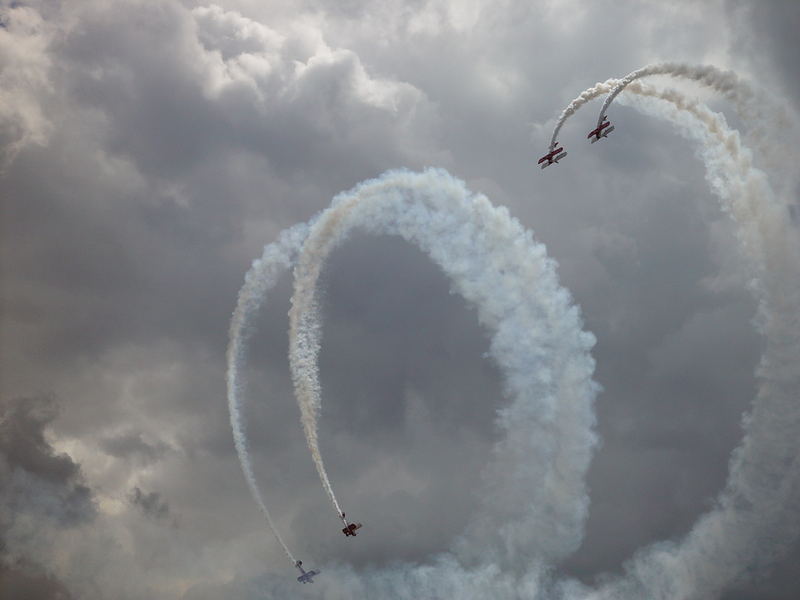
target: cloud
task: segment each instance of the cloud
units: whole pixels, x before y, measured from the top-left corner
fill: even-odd
[[[13,518],[15,514],[24,513],[53,519],[58,525],[67,527],[92,519],[94,512],[91,491],[85,484],[78,465],[68,455],[56,453],[45,437],[45,429],[57,415],[56,401],[48,397],[13,399],[5,402],[0,415],[0,456],[4,482],[3,490],[6,519]]]
[[[0,98],[0,173],[8,167],[22,148],[30,144],[45,145],[53,128],[53,124],[47,116],[47,100],[52,92],[50,71],[52,64],[49,45],[55,30],[35,9],[19,4],[8,9],[0,9]]]
[[[218,597],[224,589],[243,598],[263,596],[267,585],[299,587],[262,525],[236,463],[224,403],[224,348],[237,290],[251,261],[278,232],[326,207],[333,195],[391,167],[443,166],[508,209],[545,244],[597,338],[599,432],[604,440],[588,476],[592,502],[584,546],[558,570],[590,582],[599,572],[619,572],[636,547],[684,532],[723,485],[728,453],[741,437],[740,414],[752,398],[760,343],[748,323],[755,310],[737,261],[731,226],[718,210],[689,147],[664,125],[617,105],[613,140],[601,149],[584,141],[594,114],[577,115],[562,134],[570,156],[555,169],[533,172],[555,116],[577,90],[655,60],[709,61],[749,72],[761,84],[774,70],[791,94],[798,80],[790,60],[794,41],[785,31],[792,3],[746,6],[729,21],[730,5],[652,2],[623,7],[613,2],[359,2],[293,1],[125,2],[28,2],[0,7],[0,133],[6,170],[0,175],[3,315],[0,375],[4,398],[33,398],[50,391],[61,409],[21,410],[16,421],[41,434],[3,438],[15,459],[15,506],[25,504],[34,486],[47,499],[28,510],[53,512],[53,522],[26,551],[37,573],[81,598]],[[352,580],[398,559],[426,564],[464,529],[477,511],[473,477],[485,464],[497,435],[493,419],[500,402],[500,375],[483,357],[488,341],[471,308],[449,292],[449,283],[422,254],[396,239],[356,236],[333,255],[325,273],[322,448],[348,511],[366,523],[357,543],[345,545],[305,452],[285,357],[290,278],[280,281],[259,317],[249,370],[247,405],[256,472],[281,530],[305,562],[327,572],[331,561],[350,565]],[[748,591],[792,599],[792,579],[779,579]],[[181,517],[178,530],[144,514],[143,501]]]
[[[91,522],[96,515],[91,490],[86,486],[78,464],[68,455],[57,453],[45,438],[45,431],[57,414],[56,401],[50,397],[31,398],[3,399],[0,405],[0,598],[66,599],[71,597],[64,586],[48,572],[48,566],[39,564],[39,556],[31,555],[26,548],[28,539],[38,536],[41,531],[53,528],[57,530],[69,529]]]
[[[800,107],[800,81],[796,75],[796,62],[800,52],[800,43],[794,33],[794,26],[800,19],[800,6],[795,2],[784,0],[763,3],[747,3],[740,0],[726,0],[726,9],[734,31],[732,38],[732,49],[749,63],[754,72],[762,71],[764,76],[770,77],[773,84],[788,94],[796,107]]]
[[[129,495],[129,501],[140,509],[144,515],[157,519],[162,519],[168,517],[170,513],[169,505],[166,501],[162,499],[160,494],[156,492],[145,493],[135,486]]]
[[[18,562],[12,566],[0,565],[0,600],[17,600],[21,598],[33,600],[68,600],[72,598],[65,586],[35,567],[23,562]]]
[[[128,431],[117,435],[109,436],[101,440],[99,444],[102,449],[112,456],[119,458],[132,458],[140,460],[144,464],[148,464],[158,460],[163,457],[168,450],[167,446],[161,442],[157,442],[153,444],[147,442],[141,432]]]

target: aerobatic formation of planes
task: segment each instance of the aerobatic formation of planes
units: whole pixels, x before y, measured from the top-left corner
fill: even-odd
[[[564,150],[563,146],[559,146],[557,142],[553,142],[550,151],[544,156],[539,159],[537,164],[540,164],[542,169],[555,163],[558,163],[560,159],[564,158],[567,154]],[[592,143],[608,136],[615,128],[608,120],[607,116],[604,115],[598,127],[588,133],[587,139]]]

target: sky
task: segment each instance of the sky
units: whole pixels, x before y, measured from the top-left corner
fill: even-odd
[[[278,529],[297,558],[323,571],[315,585],[301,587],[248,491],[235,451],[226,401],[226,352],[230,320],[246,271],[280,232],[323,211],[335,195],[390,169],[440,167],[509,212],[545,246],[596,344],[593,348],[597,445],[585,479],[590,503],[582,538],[574,552],[550,566],[555,576],[593,586],[623,573],[638,549],[683,538],[717,501],[758,385],[755,372],[766,343],[753,324],[758,310],[730,218],[719,207],[693,146],[668,125],[616,102],[609,111],[616,132],[596,145],[586,143],[600,99],[573,116],[560,135],[569,157],[542,172],[536,167],[562,108],[586,87],[654,62],[673,61],[729,68],[796,114],[800,107],[800,3],[785,1],[656,2],[471,0],[341,1],[232,0],[213,3],[161,0],[0,2],[0,599],[171,599],[346,598],[344,590],[322,579],[377,577],[403,564],[432,565],[482,516],[481,480],[502,435],[495,416],[505,405],[503,372],[488,355],[490,336],[476,312],[424,252],[396,237],[357,232],[333,251],[323,273],[320,446],[337,495],[347,513],[365,525],[356,539],[345,538],[320,484],[304,440],[287,357],[291,275],[281,276],[259,313],[249,352],[244,416],[255,472]],[[722,600],[791,600],[800,590],[798,539],[723,589]],[[731,103],[698,86],[661,78],[652,83],[677,88],[723,112],[732,128],[741,125]],[[790,203],[799,193],[775,181]]]

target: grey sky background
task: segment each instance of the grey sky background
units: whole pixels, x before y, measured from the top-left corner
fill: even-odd
[[[589,583],[604,573],[615,573],[644,544],[680,537],[711,504],[725,481],[729,456],[741,436],[740,421],[753,396],[761,342],[751,324],[755,311],[729,223],[717,207],[692,148],[668,127],[617,104],[609,115],[618,128],[609,139],[591,146],[584,141],[600,105],[585,107],[562,131],[569,158],[541,174],[536,166],[561,108],[583,88],[661,59],[727,67],[800,107],[800,5],[794,2],[676,2],[416,0],[404,2],[172,1],[0,2],[0,261],[0,598],[260,598],[258,578],[294,577],[246,489],[233,446],[225,398],[225,353],[229,320],[245,271],[277,233],[325,208],[333,195],[390,168],[441,166],[510,211],[545,244],[595,337],[599,447],[588,476],[591,504],[584,543],[558,570]],[[286,359],[290,278],[284,278],[266,303],[252,347],[246,416],[257,475],[286,542],[307,565],[351,564],[357,571],[402,560],[423,563],[450,545],[478,508],[473,485],[497,437],[492,415],[503,404],[499,372],[484,355],[489,345],[471,307],[449,291],[449,283],[422,253],[398,240],[358,235],[334,254],[324,276],[321,445],[332,480],[346,512],[366,524],[357,540],[343,539],[305,448]],[[799,543],[769,571],[756,574],[725,593],[724,600],[791,600],[800,593]],[[688,86],[728,114],[730,106]]]

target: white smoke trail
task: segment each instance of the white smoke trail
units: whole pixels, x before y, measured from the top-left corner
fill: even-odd
[[[321,402],[317,363],[320,346],[319,336],[321,329],[316,308],[316,284],[328,254],[335,245],[340,242],[346,232],[343,228],[349,213],[360,201],[356,196],[345,202],[340,203],[330,214],[324,214],[312,230],[295,271],[295,286],[290,313],[290,351],[289,356],[296,396],[301,412],[301,419],[312,457],[324,487],[338,515],[342,512],[326,471],[319,447],[317,422]],[[638,84],[632,91],[644,95],[656,95],[677,103],[681,96],[675,92],[658,93]],[[617,84],[599,84],[580,96],[582,104],[593,97],[614,88]],[[684,101],[680,107],[686,111],[690,108],[689,103]],[[581,105],[574,100],[571,110],[576,110]],[[716,81],[726,79],[719,76]]]
[[[728,481],[718,500],[718,507],[701,517],[683,542],[673,545],[662,544],[640,552],[628,566],[628,577],[600,590],[599,598],[636,597],[642,589],[652,598],[713,598],[747,569],[769,562],[800,532],[796,507],[800,498],[800,473],[797,468],[800,433],[800,407],[797,400],[800,387],[800,255],[795,234],[784,210],[771,190],[764,173],[752,167],[752,155],[742,147],[738,134],[730,130],[722,117],[696,105],[688,114],[679,112],[680,103],[668,108],[633,100],[634,106],[674,122],[684,136],[701,142],[700,153],[707,170],[707,177],[724,210],[733,217],[744,256],[753,275],[753,290],[759,302],[758,324],[767,344],[757,373],[760,388],[747,419],[744,439],[732,456]],[[697,118],[707,127],[698,127]]]
[[[744,108],[755,95],[754,90],[748,85],[740,80],[736,74],[730,71],[723,71],[712,66],[702,65],[698,66],[679,63],[660,63],[647,66],[632,72],[619,81],[603,103],[598,120],[598,127],[602,122],[602,118],[611,103],[622,90],[632,82],[643,77],[658,75],[666,75],[688,79],[705,85],[735,102],[743,113]]]
[[[745,131],[746,143],[756,152],[758,161],[773,172],[773,184],[777,184],[779,195],[794,199],[798,183],[797,165],[800,161],[800,153],[797,148],[796,138],[800,131],[796,117],[768,94],[751,86],[731,71],[724,71],[709,65],[690,65],[678,63],[663,63],[648,66],[633,72],[621,80],[605,100],[598,118],[598,126],[613,100],[621,93],[630,82],[649,76],[666,75],[693,81],[709,88],[732,102],[737,114],[748,127]]]
[[[691,65],[667,62],[647,66],[632,72],[621,79],[611,79],[587,89],[570,102],[558,118],[550,142],[550,150],[554,147],[559,132],[564,124],[580,107],[600,95],[608,93],[597,119],[597,127],[601,124],[612,102],[631,83],[644,77],[663,75],[685,79],[706,86],[732,102],[738,115],[745,121],[759,124],[748,132],[748,144],[760,155],[764,155],[764,162],[781,169],[781,177],[789,179],[782,187],[787,191],[794,192],[797,176],[798,153],[794,144],[784,143],[788,136],[780,135],[789,130],[798,131],[798,123],[791,113],[765,93],[752,87],[732,71],[724,71],[710,65]]]
[[[289,314],[290,321],[289,338],[289,359],[295,394],[301,414],[301,421],[309,449],[320,479],[329,497],[338,517],[343,514],[331,484],[319,449],[317,420],[321,399],[317,359],[320,348],[319,336],[321,331],[318,313],[315,284],[323,263],[309,264],[307,259],[303,260],[304,253],[295,269],[294,289]],[[311,231],[319,230],[328,231],[336,224],[329,219],[327,221],[320,219]],[[315,269],[309,288],[309,278],[301,274],[303,269]]]
[[[570,302],[569,294],[558,286],[553,262],[505,209],[493,207],[484,196],[471,196],[461,183],[438,169],[418,174],[396,170],[336,198],[331,207],[321,214],[311,230],[295,269],[295,287],[290,314],[290,361],[304,428],[323,483],[335,504],[317,444],[317,417],[320,404],[317,362],[320,329],[317,315],[315,289],[321,271],[330,252],[356,227],[373,233],[398,235],[421,248],[451,279],[456,290],[478,309],[480,321],[493,334],[489,352],[504,372],[508,405],[498,412],[497,422],[507,437],[496,446],[492,466],[485,474],[485,508],[500,513],[475,525],[465,538],[484,540],[483,553],[492,545],[509,560],[517,550],[527,549],[530,555],[553,559],[576,549],[587,506],[583,480],[594,443],[591,403],[597,389],[590,378],[594,363],[588,353],[594,337],[581,331],[578,311]],[[538,456],[537,462],[525,461],[526,456]],[[471,545],[461,544],[466,555]],[[513,515],[513,526],[505,520]]]
[[[628,91],[668,100],[668,107],[645,100],[631,100],[637,109],[672,121],[683,135],[699,141],[709,183],[733,218],[759,302],[758,323],[767,343],[759,370],[759,391],[747,420],[744,439],[732,456],[729,479],[715,509],[703,516],[680,543],[663,543],[641,550],[626,566],[627,574],[593,590],[573,581],[553,581],[546,566],[578,546],[587,505],[583,479],[593,443],[590,339],[580,331],[580,319],[566,292],[557,285],[552,262],[504,210],[492,208],[484,197],[470,197],[462,185],[439,170],[418,174],[393,172],[339,196],[312,227],[296,272],[298,280],[293,301],[299,347],[315,362],[320,340],[314,289],[326,256],[353,227],[401,236],[420,246],[452,279],[457,290],[478,308],[480,321],[493,333],[491,353],[503,370],[508,403],[497,416],[505,436],[495,448],[483,482],[483,509],[449,554],[441,555],[431,566],[401,565],[359,579],[346,569],[327,570],[336,580],[334,592],[347,597],[438,597],[483,598],[490,593],[499,598],[713,598],[750,568],[771,561],[800,530],[800,472],[798,468],[800,358],[800,252],[784,211],[739,138],[722,117],[672,91],[656,92],[634,81]],[[316,376],[316,366],[301,361],[301,378]],[[318,394],[308,405],[313,417],[320,404]],[[308,380],[305,390],[318,391],[320,383]],[[297,249],[306,232],[294,239]]]
[[[782,524],[784,535],[774,537],[772,551],[797,535],[796,514],[792,520],[790,507],[800,489],[797,475],[779,468],[796,462],[797,438],[800,434],[800,418],[791,401],[791,390],[799,389],[797,362],[800,335],[788,325],[796,321],[800,257],[788,233],[786,219],[763,174],[752,167],[752,155],[741,146],[738,134],[730,130],[722,117],[672,91],[657,92],[639,85],[630,90],[642,95],[657,96],[673,104],[669,111],[646,105],[640,107],[679,124],[685,135],[699,139],[711,186],[720,197],[724,209],[735,219],[743,252],[755,274],[760,321],[782,323],[763,330],[768,341],[759,375],[775,374],[763,382],[750,419],[759,414],[759,423],[752,421],[732,463],[729,481],[719,500],[720,508],[702,517],[685,542],[671,549],[663,545],[641,552],[631,564],[629,576],[597,591],[605,598],[648,596],[671,598],[715,597],[721,590],[767,552],[758,537]],[[320,232],[312,231],[302,256],[309,262],[298,270],[295,306],[302,310],[302,298],[297,301],[297,290],[304,291],[313,299],[314,283],[331,247],[339,242],[348,225],[341,223],[360,201],[357,197],[342,205],[324,232],[325,215],[320,220]],[[307,347],[314,347],[315,328],[300,332]],[[765,488],[760,480],[777,471],[769,480],[783,493],[776,496],[772,487]],[[779,424],[789,433],[775,445],[775,431]],[[774,354],[772,341],[779,329],[781,333],[780,351]],[[790,391],[790,397],[764,391],[778,384],[777,389]],[[514,537],[509,529],[502,534],[506,542]],[[779,306],[771,306],[773,297],[780,298]],[[680,111],[693,117],[688,123]]]
[[[758,323],[767,343],[757,374],[760,383],[758,395],[747,418],[745,437],[732,456],[728,481],[718,500],[718,507],[701,517],[681,544],[660,544],[640,551],[627,566],[627,575],[593,592],[568,583],[562,588],[568,597],[613,598],[714,598],[747,569],[771,562],[800,532],[800,516],[795,508],[800,498],[800,473],[797,468],[800,433],[800,409],[797,396],[800,389],[800,249],[784,209],[770,187],[764,173],[754,168],[751,153],[742,146],[739,135],[730,129],[722,117],[673,91],[657,92],[630,81],[627,90],[641,95],[658,97],[671,103],[667,107],[633,98],[628,101],[643,112],[671,120],[685,137],[697,140],[712,190],[719,196],[724,211],[731,215],[737,226],[737,235],[745,258],[753,274],[753,290],[759,302]],[[582,99],[602,92],[602,84],[580,95]]]
[[[634,71],[622,79],[610,79],[585,90],[569,103],[558,118],[552,134],[549,149],[554,149],[558,135],[566,120],[586,103],[603,94],[608,94],[598,114],[597,128],[601,124],[613,100],[633,82],[645,77],[663,75],[684,79],[698,83],[716,92],[732,102],[740,118],[753,126],[747,132],[747,142],[757,153],[764,163],[779,172],[777,178],[782,196],[795,193],[798,180],[796,165],[800,162],[800,155],[792,138],[783,134],[790,130],[800,132],[797,121],[785,107],[739,78],[734,72],[721,70],[711,65],[694,65],[666,62],[647,66]]]
[[[261,259],[255,261],[245,277],[245,283],[239,292],[237,303],[229,328],[229,345],[227,351],[227,396],[231,425],[236,449],[245,478],[252,495],[265,517],[268,525],[294,567],[296,560],[279,533],[258,487],[249,454],[241,409],[241,401],[245,388],[243,372],[246,364],[246,351],[252,326],[251,322],[266,299],[266,294],[275,284],[281,273],[288,269],[308,231],[308,225],[301,224],[283,232],[276,243],[266,246]]]
[[[558,134],[568,118],[572,116],[575,112],[585,104],[597,97],[614,89],[620,80],[612,78],[587,89],[569,103],[558,117],[557,121],[552,134],[548,150],[552,151],[556,146]]]

